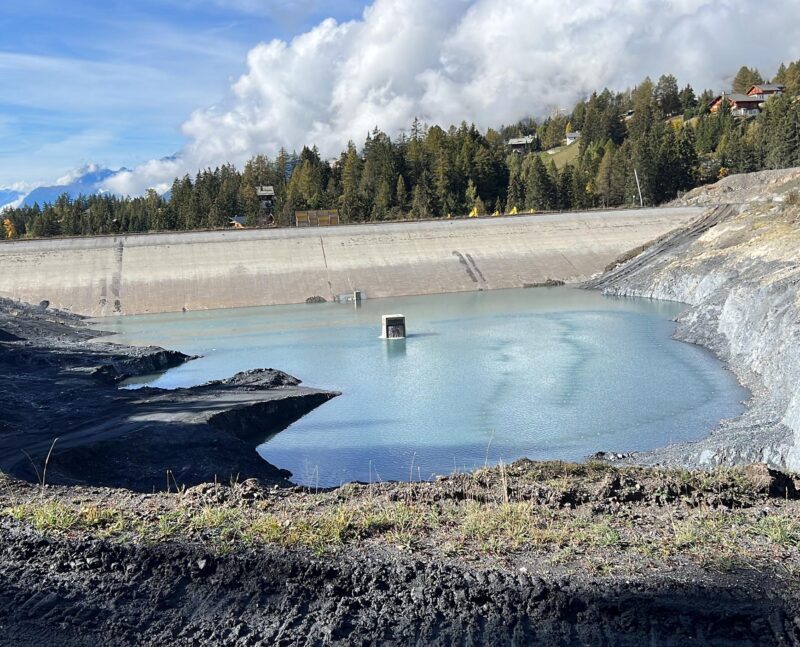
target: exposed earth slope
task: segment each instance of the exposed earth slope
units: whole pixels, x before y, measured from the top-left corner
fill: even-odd
[[[762,462],[794,470],[800,468],[800,291],[800,168],[733,177],[685,196],[694,205],[728,198],[748,201],[716,207],[693,225],[660,239],[646,251],[587,284],[608,294],[678,300],[692,305],[679,317],[676,338],[708,347],[723,358],[753,395],[746,414],[737,419],[725,422],[704,441],[640,454],[633,460],[647,464],[662,463],[700,466]]]

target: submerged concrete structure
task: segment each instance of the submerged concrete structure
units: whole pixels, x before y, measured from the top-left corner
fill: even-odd
[[[400,314],[390,314],[382,316],[382,328],[381,337],[384,339],[405,339],[407,335],[406,326],[406,319],[404,315]]]
[[[577,281],[589,278],[622,254],[698,218],[704,209],[686,207],[473,219],[351,225],[332,228],[301,228],[150,234],[2,242],[0,246],[0,296],[36,303],[46,300],[55,307],[86,315],[96,316],[297,303],[317,295],[331,301],[335,295],[360,290],[370,298],[523,287],[550,280]]]

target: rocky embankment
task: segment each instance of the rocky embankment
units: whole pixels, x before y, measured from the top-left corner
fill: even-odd
[[[638,463],[701,466],[762,462],[791,470],[800,470],[800,260],[800,169],[728,177],[718,184],[690,193],[683,199],[692,204],[741,201],[709,208],[709,212],[693,225],[662,238],[638,256],[615,267],[587,285],[613,295],[636,296],[681,301],[691,306],[678,320],[676,337],[714,350],[753,394],[745,415],[725,422],[702,442],[666,448],[634,456]]]
[[[263,461],[256,453],[255,445],[337,394],[301,387],[298,379],[271,369],[250,372],[193,388],[168,391],[159,389],[122,390],[117,387],[123,379],[162,371],[192,359],[180,353],[159,348],[134,348],[95,340],[99,333],[87,327],[79,316],[0,299],[0,466],[2,472],[35,482],[103,485],[149,491],[188,486],[207,481],[254,477],[285,485],[290,474]]]

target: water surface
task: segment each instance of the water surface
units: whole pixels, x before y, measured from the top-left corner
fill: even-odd
[[[425,478],[519,458],[580,460],[593,452],[642,450],[703,437],[720,419],[740,414],[746,393],[710,353],[699,347],[672,340],[673,318],[684,307],[677,303],[603,297],[600,293],[560,288],[465,293],[364,301],[362,306],[331,304],[284,306],[140,316],[97,320],[99,326],[122,334],[115,341],[133,344],[155,344],[204,357],[163,374],[138,381],[165,388],[190,386],[252,368],[275,367],[301,378],[306,385],[344,393],[262,444],[257,451],[269,462],[293,472],[295,481],[324,487],[354,480],[369,481]],[[381,314],[405,313],[410,336],[405,340],[379,340]]]

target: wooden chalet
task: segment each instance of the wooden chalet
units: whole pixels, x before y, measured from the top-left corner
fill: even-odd
[[[785,88],[782,84],[760,84],[756,85],[753,85],[748,91],[746,95],[757,98],[763,102],[771,96],[782,95]]]
[[[529,135],[523,137],[513,138],[508,140],[507,144],[513,152],[524,153],[530,152],[536,142],[536,135]]]
[[[763,100],[757,97],[743,94],[734,93],[730,94],[723,94],[715,98],[711,103],[709,108],[711,113],[717,113],[720,109],[724,101],[727,101],[731,109],[731,113],[735,116],[744,117],[757,115]]]
[[[269,185],[264,186],[257,186],[256,191],[261,208],[268,212],[272,211],[274,205],[276,194],[273,186]]]

